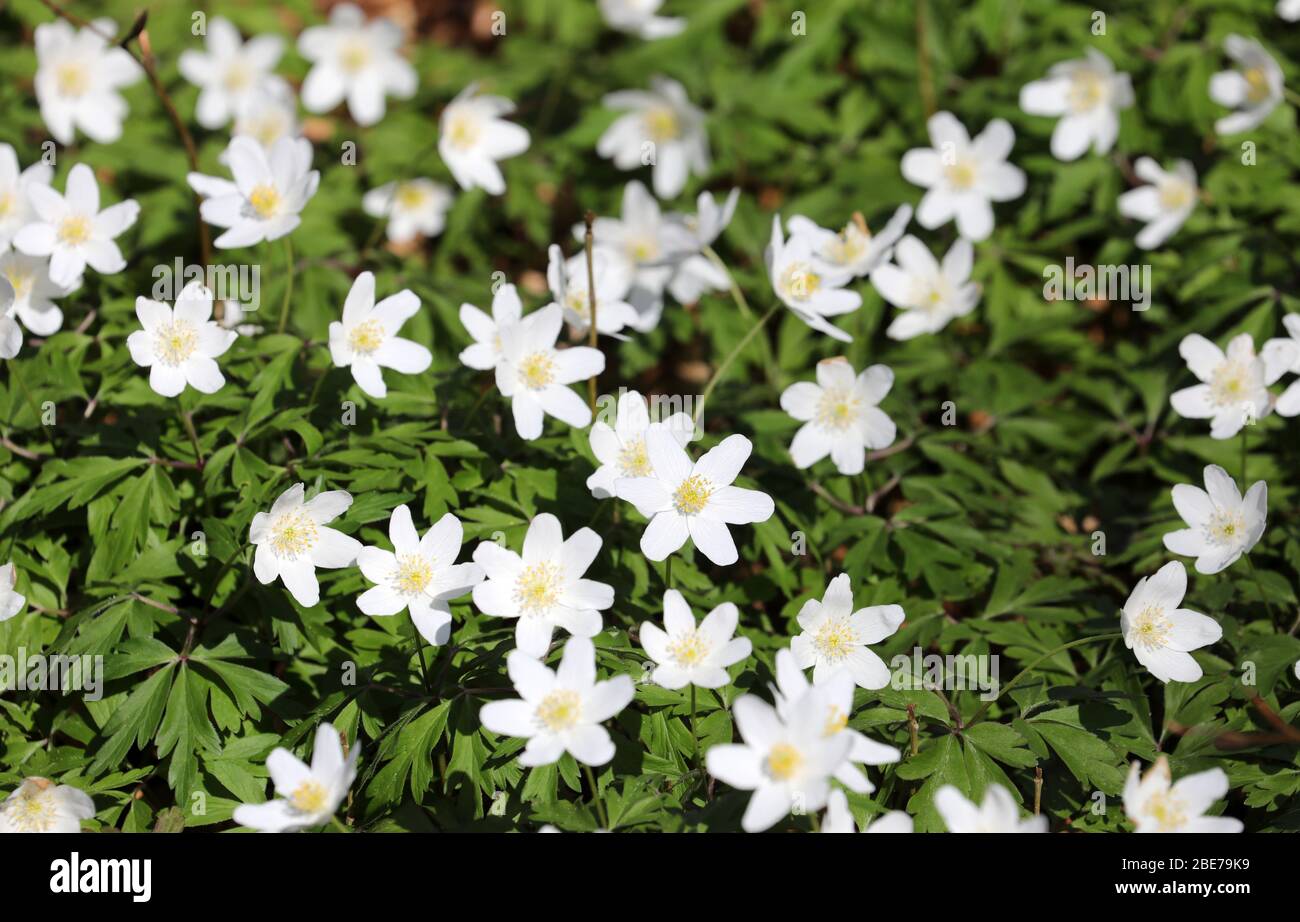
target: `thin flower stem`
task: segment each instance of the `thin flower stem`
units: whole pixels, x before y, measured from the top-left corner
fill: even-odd
[[[928,9],[925,0],[919,0],[916,4],[916,46],[919,92],[925,114],[927,119],[935,114],[936,108],[935,90],[931,71],[927,38],[926,20]]]
[[[608,829],[608,821],[606,812],[603,803],[600,798],[596,781],[595,776],[590,765],[584,763],[583,767],[586,778],[591,791],[591,795],[602,829]]]
[[[966,723],[965,727],[969,728],[979,722],[994,703],[1018,684],[1024,678],[1045,662],[1062,652],[1084,645],[1096,642],[1120,639],[1123,635],[1119,632],[1110,632],[1080,639],[1064,644],[1052,650],[1033,661],[999,690],[998,694],[992,699],[983,703]]]
[[[727,278],[730,293],[741,314],[748,319],[753,317],[753,313],[741,289],[727,266],[712,248],[705,246],[702,252]],[[761,345],[764,355],[764,371],[770,385],[779,389],[779,382],[775,379],[775,375],[779,370],[769,342],[765,338],[760,340]]]
[[[287,263],[287,281],[281,309],[278,327],[278,333],[284,333],[287,327],[289,307],[294,285],[295,266],[292,246],[289,236],[285,236],[285,248]]]
[[[712,392],[738,356],[781,307],[782,303],[778,302],[763,315],[759,319],[727,357],[723,361],[707,384],[699,402],[696,413],[695,421],[697,428],[701,425],[704,409]]]
[[[354,831],[340,821],[337,816],[332,816],[330,822],[340,833],[350,833]]]
[[[594,239],[593,226],[595,217],[593,212],[587,211],[584,216],[585,224],[585,236],[584,240],[587,266],[588,294],[590,316],[589,335],[589,346],[594,349],[598,348],[597,341],[598,334],[597,325],[597,301],[594,277]],[[588,383],[590,408],[593,416],[596,410],[597,390],[597,376],[592,376]]]
[[[179,411],[181,420],[194,448],[196,463],[197,467],[201,470],[205,463],[205,458],[200,445],[198,436],[193,422],[192,413],[186,410],[182,407]]]
[[[426,692],[432,697],[434,694],[430,679],[422,639],[413,618],[410,618],[411,634],[420,667],[423,682]]]

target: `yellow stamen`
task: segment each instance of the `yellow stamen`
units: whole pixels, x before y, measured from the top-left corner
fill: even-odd
[[[365,355],[369,355],[378,350],[385,340],[385,333],[382,323],[376,319],[369,319],[353,327],[348,336],[348,343],[354,351]]]
[[[526,615],[545,614],[558,603],[562,581],[562,574],[558,566],[550,562],[544,562],[526,567],[520,572],[516,580],[514,598]]]
[[[767,773],[777,780],[784,781],[791,780],[798,772],[804,760],[802,754],[793,746],[787,743],[777,743],[770,751],[766,761]]]
[[[255,187],[249,197],[249,203],[258,216],[264,219],[269,219],[277,213],[281,205],[282,199],[278,191],[273,185],[264,184]]]
[[[581,696],[576,692],[566,689],[555,689],[546,695],[536,709],[535,714],[537,721],[544,727],[553,732],[559,732],[571,729],[579,723],[582,711]]]
[[[553,383],[555,371],[555,363],[553,358],[548,352],[535,352],[524,358],[520,363],[518,369],[518,375],[520,383],[532,390],[541,390]]]
[[[61,223],[57,235],[60,242],[72,246],[83,244],[90,239],[92,228],[90,219],[83,215],[71,215],[64,218]]]
[[[325,809],[328,803],[328,794],[324,786],[319,782],[313,779],[306,779],[295,788],[290,798],[290,802],[295,809],[303,813],[312,814],[320,812]]]
[[[155,334],[155,352],[162,363],[170,367],[178,366],[191,357],[198,347],[198,333],[191,324],[183,320],[175,320],[159,328]]]
[[[705,508],[714,489],[710,481],[698,475],[691,475],[681,482],[673,495],[673,502],[678,512],[682,515],[695,515],[699,513]]]

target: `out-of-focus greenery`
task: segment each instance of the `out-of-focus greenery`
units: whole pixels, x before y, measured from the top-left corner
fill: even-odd
[[[892,311],[862,279],[863,307],[840,323],[856,338],[843,348],[784,312],[770,332],[774,365],[756,341],[710,398],[703,446],[740,431],[756,443],[743,480],[777,499],[775,518],[736,530],[742,562],[721,569],[687,550],[672,575],[697,612],[734,600],[756,652],[726,690],[699,694],[703,746],[735,738],[728,704],[745,691],[769,697],[772,658],[796,630],[793,615],[839,571],[851,574],[857,605],[902,603],[908,620],[879,652],[998,653],[1003,682],[1044,653],[1085,635],[1114,630],[1132,584],[1170,559],[1160,537],[1179,524],[1169,492],[1215,462],[1240,477],[1242,440],[1211,441],[1207,425],[1174,416],[1168,394],[1192,382],[1176,349],[1183,335],[1275,337],[1295,298],[1300,227],[1296,109],[1285,103],[1248,136],[1217,138],[1207,86],[1229,32],[1259,37],[1294,79],[1300,34],[1261,0],[1158,1],[1109,5],[1104,35],[1093,34],[1095,4],[956,0],[805,2],[806,34],[792,35],[792,5],[760,0],[669,2],[690,24],[682,35],[650,43],[611,32],[583,0],[503,0],[508,32],[494,38],[459,4],[429,4],[408,50],[421,86],[374,128],[357,128],[342,111],[308,120],[322,182],[292,239],[298,265],[288,333],[242,337],[220,362],[229,384],[215,396],[157,397],[124,346],[156,266],[199,257],[185,154],[146,80],[125,92],[132,112],[121,141],[58,149],[56,188],[78,161],[95,167],[106,201],[137,198],[142,217],[121,242],[130,269],[88,282],[65,302],[66,328],[16,358],[33,403],[6,372],[0,409],[6,440],[37,459],[0,447],[0,533],[30,610],[0,626],[0,650],[104,654],[109,681],[104,700],[10,691],[0,698],[0,788],[33,774],[55,777],[93,793],[103,826],[149,829],[160,810],[179,805],[189,826],[227,826],[234,805],[267,797],[265,756],[276,744],[300,748],[327,718],[364,749],[349,820],[364,829],[593,828],[598,823],[575,762],[526,771],[513,759],[521,744],[485,733],[476,711],[504,685],[511,627],[458,602],[450,647],[426,649],[434,688],[424,689],[406,618],[368,619],[354,604],[366,584],[357,568],[322,572],[323,602],[309,610],[250,578],[246,543],[251,517],[297,480],[357,497],[337,526],[369,544],[384,544],[390,509],[409,502],[420,529],[450,510],[465,520],[469,545],[500,530],[516,549],[533,514],[556,511],[569,531],[592,522],[606,542],[590,574],[617,591],[598,645],[601,673],[643,673],[635,626],[660,617],[665,571],[639,554],[640,517],[584,489],[594,463],[585,434],[551,421],[542,440],[522,443],[490,378],[457,362],[468,339],[455,314],[462,300],[487,307],[496,270],[519,282],[527,310],[545,303],[546,246],[571,238],[584,210],[616,215],[627,175],[595,155],[595,140],[614,117],[601,96],[671,75],[706,112],[714,167],[666,209],[692,210],[697,191],[742,188],[738,216],[716,246],[755,310],[773,303],[761,258],[774,211],[841,227],[858,210],[875,226],[921,193],[900,176],[903,151],[926,144],[922,58],[937,102],[975,133],[996,116],[1014,124],[1027,194],[997,208],[997,230],[975,249],[980,306],[939,334],[896,344],[883,336]],[[1162,687],[1118,641],[1055,655],[968,729],[978,694],[896,690],[859,691],[851,725],[907,751],[909,706],[919,721],[919,753],[871,775],[878,791],[849,799],[858,817],[905,808],[923,829],[939,828],[932,792],[949,782],[974,795],[999,782],[1030,805],[1037,767],[1052,830],[1120,831],[1126,763],[1168,753],[1176,776],[1220,765],[1232,779],[1227,810],[1255,830],[1297,830],[1297,747],[1259,738],[1225,750],[1220,735],[1272,732],[1254,696],[1290,723],[1300,710],[1295,681],[1300,444],[1294,424],[1271,416],[1248,430],[1248,477],[1269,482],[1269,529],[1250,559],[1212,577],[1191,573],[1187,604],[1222,624],[1223,640],[1197,653],[1205,678]],[[360,195],[388,180],[424,176],[455,185],[436,153],[439,110],[470,81],[515,100],[533,146],[504,165],[507,194],[459,193],[443,234],[410,253],[377,247]],[[748,795],[694,783],[688,696],[640,682],[635,703],[610,724],[619,754],[596,774],[613,828],[735,830]],[[846,479],[827,462],[800,473],[787,453],[796,423],[778,408],[782,388],[812,377],[817,358],[890,365],[898,379],[884,406],[911,446]],[[602,388],[694,395],[752,324],[723,292],[688,308],[669,302],[657,331],[605,347]],[[1053,121],[1019,111],[1019,88],[1093,46],[1132,76],[1136,95],[1113,153],[1060,164],[1047,151]],[[331,362],[324,341],[355,273],[373,269],[381,295],[409,286],[425,305],[403,332],[434,350],[428,374],[388,377],[390,396],[370,401]],[[1186,226],[1157,252],[1140,252],[1115,203],[1138,156],[1194,162],[1205,196]],[[32,28],[53,16],[36,0],[13,0],[0,10],[0,137],[32,163],[47,137],[34,100]],[[1045,302],[1042,270],[1071,256],[1091,264],[1151,264],[1156,292],[1146,313],[1119,303]],[[199,142],[202,171],[217,175],[227,136],[193,123],[196,94],[176,73],[178,53],[196,45],[188,2],[153,5],[147,31],[166,86]],[[206,3],[248,33],[280,32],[290,44],[278,71],[298,85],[308,69],[292,38],[325,15],[306,1]],[[272,329],[287,278],[280,244],[215,257],[263,266],[260,322]],[[134,3],[74,4],[83,17],[108,12],[125,28]],[[198,470],[181,412],[193,414],[206,464]],[[945,251],[956,231],[913,228],[935,251]],[[58,423],[43,428],[34,410],[53,402]],[[358,405],[356,426],[342,425],[342,401]],[[873,512],[849,511],[878,491]]]

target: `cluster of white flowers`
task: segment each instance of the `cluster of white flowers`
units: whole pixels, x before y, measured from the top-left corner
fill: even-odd
[[[647,89],[610,93],[603,104],[618,113],[596,142],[596,153],[626,172],[649,166],[652,192],[635,179],[624,188],[621,214],[573,229],[582,247],[567,259],[559,244],[548,249],[549,303],[527,314],[513,284],[494,285],[491,314],[463,303],[459,318],[473,342],[459,357],[471,369],[492,372],[522,440],[539,439],[547,416],[590,432],[592,496],[629,503],[646,521],[639,547],[648,561],[665,562],[687,542],[718,567],[740,560],[731,526],[768,522],[776,507],[771,495],[736,485],[754,446],[737,433],[692,459],[699,420],[679,410],[661,417],[639,392],[623,389],[605,419],[571,387],[606,371],[598,334],[623,339],[657,328],[668,296],[686,306],[734,284],[711,247],[735,215],[738,189],[720,203],[704,191],[693,215],[660,208],[710,169],[708,119],[677,81],[654,75]],[[585,765],[603,766],[616,752],[607,727],[636,696],[628,674],[598,680],[596,638],[617,598],[614,587],[587,577],[605,542],[588,526],[569,534],[551,512],[530,519],[519,552],[485,539],[459,564],[465,526],[449,512],[420,535],[407,504],[391,510],[387,547],[367,545],[331,526],[353,506],[348,491],[308,492],[299,482],[251,519],[252,571],[263,585],[279,580],[299,606],[314,607],[322,599],[317,571],[357,567],[370,585],[355,601],[364,614],[385,619],[405,610],[425,643],[447,645],[454,625],[450,602],[468,595],[481,614],[516,621],[506,668],[518,699],[490,701],[479,714],[487,732],[526,740],[520,765],[548,765],[568,754]],[[897,312],[886,333],[897,341],[934,333],[974,310],[983,291],[973,277],[975,246],[994,234],[996,205],[1025,195],[1026,174],[1008,160],[1017,138],[1008,122],[994,118],[975,138],[951,112],[937,112],[926,123],[930,145],[905,152],[902,177],[924,189],[914,219],[927,231],[953,223],[959,236],[940,261],[908,228],[914,210],[901,204],[875,235],[857,212],[837,232],[800,215],[773,218],[765,266],[773,298],[811,328],[843,343],[853,337],[833,321],[862,306],[862,278]],[[751,693],[730,703],[741,742],[714,745],[705,753],[708,773],[750,796],[741,826],[761,832],[795,811],[825,811],[825,832],[856,831],[847,796],[875,790],[862,767],[898,762],[901,753],[850,727],[856,690],[887,687],[891,670],[870,647],[897,633],[907,616],[897,603],[856,608],[853,582],[841,573],[798,611],[798,632],[776,656],[772,704]],[[274,73],[285,47],[277,36],[242,37],[230,22],[214,16],[203,49],[184,52],[178,69],[199,90],[194,117],[206,129],[232,128],[221,159],[231,179],[193,172],[187,177],[220,248],[246,248],[292,235],[321,183],[289,83]],[[57,300],[79,288],[86,267],[109,276],[127,265],[115,241],[138,220],[133,199],[102,208],[98,180],[86,164],[73,165],[60,195],[48,163],[21,168],[12,146],[0,144],[0,358],[18,355],[24,331],[48,337],[63,327]],[[298,37],[297,52],[312,65],[300,92],[304,109],[322,115],[344,104],[357,126],[382,121],[390,99],[412,99],[419,85],[398,25],[344,2]],[[132,55],[111,41],[116,25],[101,19],[78,30],[61,21],[38,27],[35,90],[46,126],[65,145],[79,132],[102,144],[118,139],[128,109],[118,91],[142,76]],[[876,363],[859,372],[843,357],[819,361],[813,381],[798,381],[781,392],[780,407],[801,424],[788,449],[799,470],[829,458],[841,475],[860,475],[871,455],[894,446],[898,428],[880,406],[896,382],[892,369]],[[1221,349],[1195,333],[1179,349],[1199,384],[1174,392],[1171,405],[1182,417],[1211,420],[1211,436],[1225,440],[1271,412],[1300,416],[1300,377],[1279,397],[1268,389],[1288,372],[1300,375],[1300,314],[1284,321],[1292,339],[1269,340],[1258,354],[1248,333]],[[216,393],[226,380],[217,363],[239,334],[213,320],[213,292],[192,282],[169,304],[141,297],[127,348],[157,394]],[[1057,119],[1049,149],[1061,161],[1111,151],[1134,88],[1105,55],[1093,49],[1022,88],[1021,109]],[[661,625],[643,622],[637,638],[654,665],[651,682],[674,691],[725,688],[754,649],[733,602],[719,604],[698,623],[681,591],[664,590]],[[377,301],[375,275],[361,271],[327,333],[330,356],[374,400],[388,396],[383,371],[418,376],[433,364],[429,349],[397,334],[422,308],[410,289]],[[1223,631],[1212,617],[1180,607],[1188,587],[1185,566],[1175,560],[1137,583],[1119,616],[1125,646],[1160,681],[1196,682],[1203,672],[1192,652],[1219,641]],[[1171,502],[1188,527],[1164,535],[1165,547],[1214,575],[1250,552],[1264,534],[1268,486],[1261,480],[1242,493],[1223,467],[1204,470],[1205,490],[1179,483]],[[273,833],[331,822],[355,778],[358,755],[327,722],[318,728],[310,767],[282,748],[266,764],[279,799],[237,808],[237,823]],[[530,133],[509,119],[515,105],[472,84],[449,101],[439,117],[437,152],[458,186],[500,196],[507,186],[499,163],[528,151]],[[1228,788],[1218,768],[1172,782],[1163,755],[1144,778],[1134,763],[1123,797],[1137,831],[1240,831],[1240,821],[1204,815]],[[1239,68],[1214,75],[1210,97],[1234,111],[1215,125],[1221,135],[1259,126],[1283,97],[1283,72],[1259,42],[1231,35],[1224,48]],[[1119,196],[1119,213],[1146,223],[1135,243],[1158,248],[1187,221],[1199,197],[1196,172],[1182,159],[1167,170],[1144,156],[1132,168],[1143,184]],[[424,176],[388,182],[364,194],[363,208],[398,246],[441,234],[454,201],[451,189]],[[77,789],[30,777],[0,805],[0,830],[74,831],[95,813],[92,800]],[[989,783],[979,804],[951,785],[936,791],[934,806],[951,832],[1046,832],[1045,817],[1024,817],[1013,791]],[[650,41],[679,33],[685,20],[658,16],[658,0],[599,0],[609,27]],[[0,622],[16,616],[25,605],[12,562],[0,568]],[[909,832],[911,817],[895,811],[867,825],[865,832]],[[557,628],[566,632],[558,667],[547,667]],[[592,345],[558,345],[564,324]],[[1279,14],[1300,16],[1293,0],[1282,0]]]

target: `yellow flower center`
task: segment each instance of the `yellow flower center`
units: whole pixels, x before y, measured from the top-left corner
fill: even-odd
[[[618,463],[621,472],[628,477],[635,477],[650,476],[652,471],[644,438],[638,438],[622,446],[619,454]]]
[[[248,88],[252,81],[252,71],[242,62],[237,62],[229,67],[224,74],[223,85],[229,92],[236,93]]]
[[[1186,823],[1188,819],[1186,808],[1181,800],[1173,796],[1171,792],[1158,792],[1150,796],[1145,803],[1143,812],[1157,823],[1159,830],[1163,832],[1172,832],[1180,830]]]
[[[804,761],[802,754],[793,745],[782,742],[772,747],[766,761],[766,768],[769,775],[776,780],[783,781],[791,780],[798,772]]]
[[[828,261],[837,265],[850,265],[862,256],[870,242],[871,236],[869,232],[864,232],[856,223],[849,223],[838,235],[828,240],[823,249],[823,255]]]
[[[433,578],[433,566],[428,560],[418,554],[398,555],[398,569],[393,579],[393,583],[397,591],[405,595],[416,595],[422,593]]]
[[[328,806],[328,794],[324,786],[314,779],[309,778],[301,782],[294,790],[290,798],[293,808],[305,814],[314,814],[322,811]]]
[[[23,272],[16,267],[12,267],[5,272],[5,276],[15,291],[16,300],[25,300],[29,294],[34,284],[34,278],[32,274]]]
[[[198,333],[191,324],[183,320],[175,320],[157,329],[155,336],[155,351],[160,361],[165,365],[175,367],[188,360],[198,347]]]
[[[348,336],[348,343],[355,352],[365,355],[373,354],[383,343],[385,339],[385,333],[382,323],[376,319],[369,319],[353,327]]]
[[[670,108],[661,106],[650,109],[644,114],[644,121],[648,137],[655,142],[662,142],[672,140],[679,137],[681,129],[676,113]]]
[[[397,202],[404,208],[413,210],[420,207],[425,203],[427,196],[425,189],[414,183],[406,183],[399,186],[396,197]]]
[[[0,219],[6,218],[13,214],[16,210],[17,200],[15,193],[8,191],[0,192]]]
[[[699,513],[705,508],[714,489],[710,481],[698,475],[691,475],[681,482],[673,495],[673,502],[678,512],[682,515],[695,515]]]
[[[975,164],[967,158],[963,158],[945,168],[945,175],[950,185],[958,191],[968,190],[974,186],[977,178],[977,172]]]
[[[1251,368],[1247,363],[1229,360],[1222,363],[1213,372],[1210,384],[1211,402],[1217,406],[1228,406],[1239,403],[1247,398],[1251,390]]]
[[[1244,71],[1243,76],[1247,84],[1247,99],[1252,103],[1258,104],[1268,98],[1271,93],[1266,74],[1263,69],[1258,67],[1253,67]]]
[[[371,60],[371,53],[369,48],[365,43],[358,41],[350,41],[341,48],[338,59],[340,67],[349,74],[354,75],[367,67]]]
[[[518,369],[518,376],[520,383],[533,390],[541,390],[554,382],[555,362],[552,356],[547,352],[535,352],[524,358],[520,363]]]
[[[840,431],[850,428],[857,420],[861,402],[852,392],[835,389],[823,390],[816,409],[815,420],[821,428]]]
[[[90,81],[90,75],[88,69],[81,61],[70,61],[59,65],[56,71],[56,83],[60,94],[64,96],[79,97],[84,94],[89,87]]]
[[[479,119],[469,112],[455,111],[449,119],[447,133],[449,141],[453,146],[463,150],[470,148],[475,145],[481,136],[482,128]]]
[[[1217,510],[1206,525],[1206,530],[1209,538],[1212,542],[1220,544],[1233,544],[1243,539],[1246,533],[1246,528],[1244,517],[1238,512],[1227,510]]]
[[[692,667],[701,664],[707,657],[711,648],[709,643],[695,628],[672,639],[668,646],[668,653],[678,664],[684,667]]]
[[[829,709],[826,723],[823,729],[823,735],[826,737],[831,737],[841,732],[847,728],[849,716],[848,713],[833,705]]]
[[[629,254],[635,262],[646,262],[656,258],[659,254],[659,246],[657,242],[650,238],[635,240],[629,247]]]
[[[583,319],[589,321],[590,317],[590,298],[585,286],[579,288],[571,284],[567,287],[566,296],[566,305]]]
[[[274,553],[279,557],[287,559],[294,559],[309,552],[315,545],[319,537],[319,530],[317,525],[302,509],[282,513],[272,525],[270,531],[269,543]]]
[[[92,228],[90,219],[83,215],[69,215],[61,221],[57,235],[60,242],[72,246],[83,244],[89,240]]]
[[[1108,95],[1106,83],[1101,74],[1089,69],[1085,69],[1074,72],[1067,95],[1068,104],[1071,110],[1076,113],[1086,112],[1094,108],[1104,101]]]
[[[813,642],[814,646],[822,658],[831,663],[839,662],[848,656],[856,645],[856,636],[848,618],[828,618],[814,631]]]
[[[235,133],[253,136],[264,148],[269,148],[286,132],[286,121],[283,115],[279,113],[267,113],[262,115],[241,120]]]
[[[273,185],[265,184],[255,187],[249,197],[249,204],[260,218],[269,219],[277,213],[281,205],[282,199],[278,191]]]
[[[1181,180],[1173,180],[1161,184],[1158,195],[1161,206],[1167,210],[1177,210],[1185,207],[1193,201],[1194,193],[1189,184]]]
[[[820,277],[809,264],[802,262],[794,262],[785,269],[781,278],[781,286],[787,297],[801,301],[805,301],[812,297],[820,288]]]
[[[544,727],[552,732],[560,732],[574,728],[580,721],[582,710],[581,696],[577,692],[566,689],[555,689],[546,695],[536,709],[535,714],[537,721]]]
[[[1131,634],[1134,643],[1149,649],[1163,648],[1167,645],[1173,626],[1165,610],[1155,605],[1144,608],[1134,619]]]
[[[561,588],[562,576],[560,568],[552,562],[543,562],[523,568],[516,579],[514,599],[526,615],[545,614],[558,603]]]

